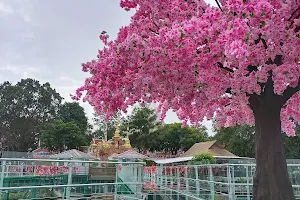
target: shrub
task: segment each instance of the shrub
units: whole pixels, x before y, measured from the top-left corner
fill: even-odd
[[[192,161],[195,162],[199,162],[207,164],[211,163],[215,163],[216,159],[214,158],[212,154],[208,153],[201,153],[203,154],[199,154],[193,157]]]

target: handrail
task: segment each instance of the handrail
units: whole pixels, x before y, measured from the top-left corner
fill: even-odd
[[[79,163],[77,162],[84,163],[95,163],[112,164],[141,164],[146,165],[146,163],[144,162],[114,162],[110,161],[92,160],[88,160],[90,161],[84,160],[72,160],[74,159],[66,160],[48,159],[43,159],[25,158],[0,158],[0,162],[3,161],[30,161],[47,162],[64,162]]]
[[[144,183],[138,182],[115,182],[111,183],[101,183],[83,184],[77,184],[59,185],[50,185],[32,186],[28,186],[10,187],[1,187],[0,190],[9,190],[26,189],[33,189],[50,188],[56,188],[73,187],[91,186],[112,185],[141,185]]]

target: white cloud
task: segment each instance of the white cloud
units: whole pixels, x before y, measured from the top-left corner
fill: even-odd
[[[14,13],[14,11],[11,6],[7,5],[8,4],[4,4],[4,2],[0,2],[0,14],[3,13],[1,14],[8,15]]]
[[[101,31],[105,30],[110,33],[112,38],[115,38],[120,27],[129,23],[132,12],[126,12],[119,7],[119,0],[107,1],[91,0],[87,1],[73,0],[50,0],[46,1],[38,0],[0,0],[0,82],[7,81],[15,83],[22,78],[33,78],[39,80],[41,83],[48,82],[65,98],[65,101],[72,101],[69,95],[70,93],[74,94],[76,89],[82,85],[87,75],[81,72],[80,64],[96,57],[97,49],[103,48],[98,38]],[[175,113],[169,112],[164,122],[169,123],[179,121]],[[91,121],[93,109],[89,104],[80,102]],[[206,0],[213,4],[215,0]]]

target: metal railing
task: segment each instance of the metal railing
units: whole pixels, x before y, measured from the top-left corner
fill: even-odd
[[[252,191],[253,177],[255,170],[255,164],[209,164],[207,165],[194,165],[172,166],[159,166],[155,169],[151,170],[145,170],[144,182],[147,182],[148,189],[154,191],[158,194],[168,195],[174,199],[182,199],[182,195],[189,199],[195,199],[220,200],[252,200]],[[288,164],[288,170],[296,198],[300,200],[300,164]]]
[[[187,200],[191,199],[206,200],[251,200],[252,192],[253,177],[255,170],[255,164],[223,164],[193,165],[148,167],[144,169],[144,163],[136,162],[116,162],[94,161],[62,160],[36,159],[22,159],[2,158],[0,169],[0,200],[29,199],[94,199],[101,198],[105,199],[140,200]],[[288,164],[288,170],[296,198],[300,197],[300,164]]]
[[[91,161],[69,160],[30,159],[7,158],[1,158],[0,175],[0,199],[6,200],[23,199],[94,199],[99,197],[109,199],[143,199],[142,191],[143,181],[143,163],[137,162],[128,162],[124,163],[120,162]]]

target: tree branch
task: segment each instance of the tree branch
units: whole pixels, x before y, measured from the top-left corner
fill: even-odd
[[[157,27],[158,31],[160,29],[158,25],[153,21],[155,20],[152,20],[153,24]]]
[[[262,34],[260,32],[259,37],[258,39],[254,41],[256,45],[257,44],[258,44],[261,40],[263,44],[265,49],[269,48],[268,47],[266,42],[265,39],[262,38]]]
[[[288,21],[292,22],[291,23],[289,27],[290,28],[294,23],[294,21],[290,21],[296,19],[300,17],[300,7],[298,8],[293,12],[288,20]],[[300,28],[295,27],[297,28],[295,28],[295,33],[297,33],[300,29]],[[297,15],[295,18],[294,15]]]
[[[295,87],[288,86],[286,90],[284,91],[282,97],[283,95],[283,102],[284,100],[283,104],[285,104],[296,92],[300,91],[300,79],[299,77],[298,83],[299,84]]]
[[[288,20],[288,21],[292,20],[293,16],[299,11],[300,11],[300,7],[298,8],[293,12]]]
[[[215,1],[217,4],[220,10],[223,12],[222,8],[218,0],[215,0]]]
[[[149,29],[149,30],[157,35],[159,35],[159,33],[155,31],[150,28]]]
[[[217,66],[220,68],[225,70],[231,73],[235,72],[234,71],[234,70],[227,67],[224,67],[222,63],[218,62],[217,61]]]

